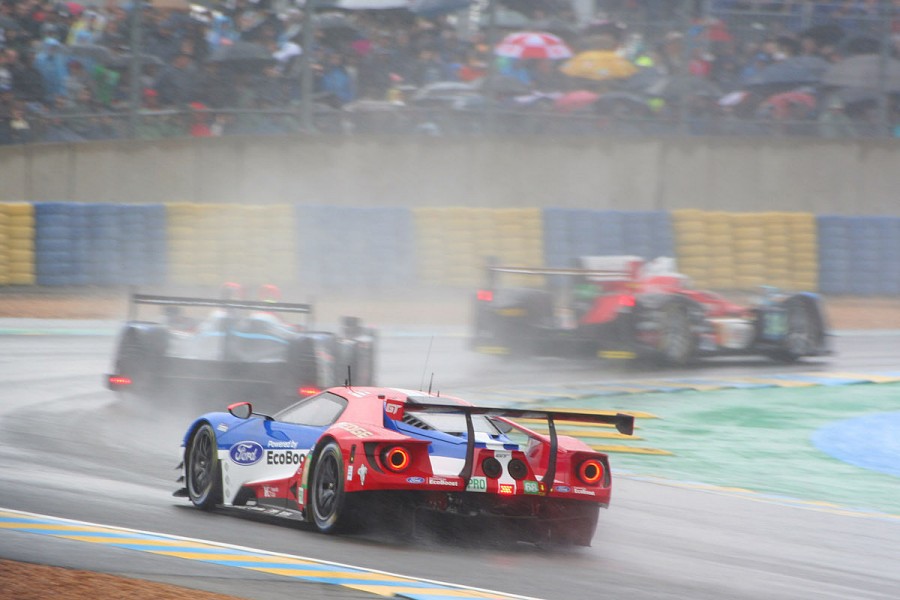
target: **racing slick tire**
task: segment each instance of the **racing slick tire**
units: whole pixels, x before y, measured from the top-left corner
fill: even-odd
[[[205,423],[196,430],[188,444],[185,459],[185,481],[189,498],[194,505],[204,510],[210,510],[222,502],[222,491],[221,468],[219,464],[215,432],[210,424]]]
[[[333,533],[349,529],[350,523],[349,506],[344,489],[344,471],[342,453],[337,443],[332,441],[327,444],[318,452],[310,479],[309,490],[309,504],[310,520],[317,530],[322,533]]]
[[[659,330],[659,338],[656,348],[659,360],[667,366],[684,366],[688,364],[695,358],[697,339],[693,332],[689,307],[686,302],[670,301],[660,307]]]
[[[801,297],[793,297],[786,300],[783,305],[786,315],[786,322],[787,330],[781,348],[772,354],[773,359],[788,363],[794,362],[805,356],[813,354],[819,345],[822,335],[822,327],[819,319],[811,303]]]

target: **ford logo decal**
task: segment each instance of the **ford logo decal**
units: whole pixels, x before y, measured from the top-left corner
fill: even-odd
[[[425,479],[421,477],[408,477],[406,481],[411,484],[420,484],[424,483]]]
[[[568,486],[556,486],[555,490],[558,492],[563,493],[569,493],[572,489]]]
[[[237,464],[245,466],[252,465],[260,461],[263,455],[263,449],[261,445],[254,441],[243,441],[237,443],[231,447],[229,454],[232,461]]]

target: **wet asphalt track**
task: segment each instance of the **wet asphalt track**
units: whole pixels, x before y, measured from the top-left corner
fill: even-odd
[[[845,599],[896,599],[900,585],[896,566],[900,535],[900,520],[894,516],[852,514],[833,508],[813,508],[631,475],[617,477],[612,507],[603,513],[592,548],[552,549],[484,540],[457,540],[426,534],[415,540],[399,539],[384,530],[353,537],[326,537],[301,528],[197,511],[172,496],[180,437],[189,419],[219,402],[207,398],[199,406],[169,396],[149,405],[102,390],[99,375],[108,369],[114,337],[106,335],[0,335],[0,507],[234,544],[540,598]],[[19,532],[0,531],[0,557],[112,572],[254,598],[370,598],[374,596],[339,587],[289,581],[281,577]],[[432,337],[412,332],[384,336],[379,373],[380,383],[417,388],[434,373],[435,388],[465,396],[466,388],[660,376],[587,361],[536,360],[518,364],[469,354],[461,336],[446,333]],[[838,336],[836,357],[790,367],[757,361],[717,362],[688,373],[692,376],[719,376],[800,371],[898,371],[896,349],[900,333]],[[667,377],[687,375],[672,370]]]

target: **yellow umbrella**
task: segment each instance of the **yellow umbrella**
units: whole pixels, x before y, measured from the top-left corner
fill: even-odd
[[[561,71],[568,76],[598,81],[604,81],[629,77],[637,71],[637,67],[614,51],[600,50],[593,50],[580,53],[568,61],[561,67]]]

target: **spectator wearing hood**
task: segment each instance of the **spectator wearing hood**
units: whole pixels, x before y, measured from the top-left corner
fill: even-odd
[[[61,42],[54,38],[46,38],[43,43],[41,49],[36,56],[34,65],[42,76],[47,98],[52,101],[54,97],[65,94],[65,82],[68,75],[67,63],[69,58]]]

